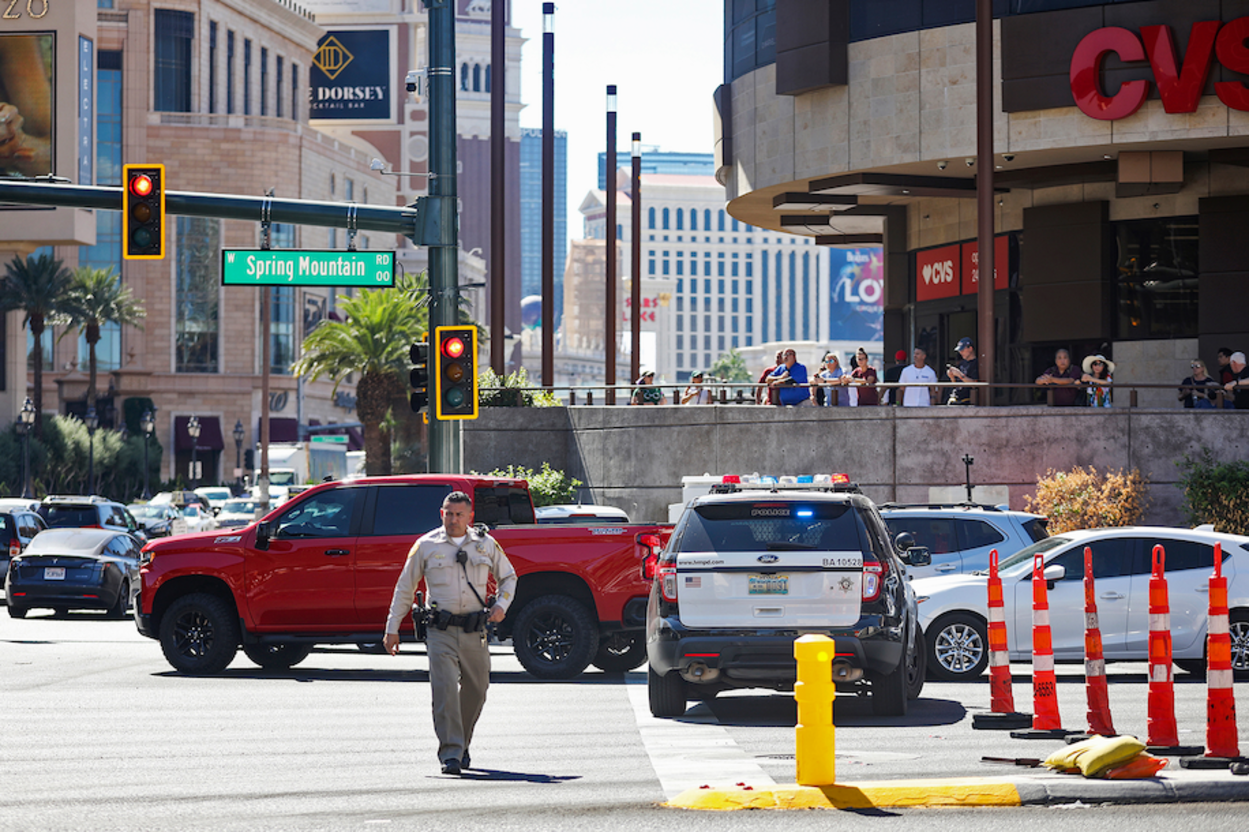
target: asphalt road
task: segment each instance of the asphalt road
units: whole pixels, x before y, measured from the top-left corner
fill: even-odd
[[[0,830],[47,830],[584,829],[625,824],[631,830],[869,827],[895,829],[1034,830],[1078,820],[1083,830],[1142,828],[1242,830],[1249,826],[1249,804],[1039,807],[1004,809],[919,809],[861,812],[691,812],[662,808],[664,799],[691,785],[793,783],[794,704],[786,695],[761,693],[727,695],[709,705],[695,705],[679,720],[654,720],[646,708],[645,673],[608,675],[594,671],[569,682],[539,682],[524,672],[506,647],[495,648],[492,690],[472,748],[475,770],[462,779],[438,774],[423,650],[408,645],[398,658],[325,648],[288,673],[261,672],[242,656],[220,677],[190,678],[172,673],[155,642],[139,637],[132,623],[85,613],[55,618],[39,610],[25,620],[0,619]],[[980,762],[981,756],[1044,757],[1057,743],[1014,740],[999,732],[971,731],[971,716],[988,705],[988,683],[929,684],[906,718],[876,718],[866,700],[838,698],[837,781],[1003,774],[1012,772]],[[1111,665],[1111,707],[1118,730],[1145,735],[1145,666]],[[1205,686],[1177,673],[1177,717],[1182,743],[1204,741]],[[1060,668],[1059,703],[1067,727],[1083,728],[1085,704],[1078,668]],[[1240,685],[1242,751],[1249,748],[1249,685]],[[1017,666],[1016,705],[1029,711],[1031,691]]]

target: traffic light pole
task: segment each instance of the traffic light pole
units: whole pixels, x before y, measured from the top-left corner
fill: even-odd
[[[431,333],[441,326],[452,326],[459,323],[457,183],[456,172],[456,92],[454,83],[455,47],[454,7],[451,0],[427,0],[429,39],[428,81],[430,117],[430,183],[426,206],[431,214],[437,214],[438,238],[424,241],[429,248],[429,276],[431,299],[429,326]],[[429,425],[428,468],[431,473],[462,473],[461,431],[458,422],[431,418]]]

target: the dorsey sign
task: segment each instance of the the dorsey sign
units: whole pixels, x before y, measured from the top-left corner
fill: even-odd
[[[351,122],[393,123],[395,119],[395,101],[392,78],[393,54],[393,31],[389,29],[369,29],[365,30],[338,30],[329,32],[319,41],[310,72],[309,101],[309,119]]]
[[[1182,62],[1178,59],[1175,38],[1169,25],[1140,26],[1139,33],[1120,27],[1107,27],[1093,31],[1082,39],[1072,55],[1070,70],[1070,86],[1077,106],[1088,116],[1102,120],[1116,120],[1132,115],[1140,108],[1149,94],[1150,81],[1141,79],[1124,82],[1112,96],[1107,94],[1102,82],[1102,64],[1112,54],[1125,63],[1148,61],[1166,113],[1195,113],[1215,57],[1226,68],[1234,72],[1249,74],[1249,17],[1242,17],[1225,24],[1220,21],[1201,21],[1192,25]],[[1249,89],[1242,81],[1219,81],[1214,84],[1215,93],[1223,104],[1235,110],[1249,111]]]

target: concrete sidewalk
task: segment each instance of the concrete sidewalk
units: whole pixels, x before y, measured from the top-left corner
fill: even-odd
[[[784,785],[766,788],[690,789],[667,803],[667,807],[714,811],[748,809],[849,809],[939,806],[1012,806],[1069,804],[1074,802],[1124,804],[1151,803],[1230,802],[1249,801],[1249,776],[1232,775],[1229,770],[1184,770],[1175,759],[1158,777],[1139,780],[1102,780],[1035,769],[1005,777],[988,777],[851,782],[823,787]]]

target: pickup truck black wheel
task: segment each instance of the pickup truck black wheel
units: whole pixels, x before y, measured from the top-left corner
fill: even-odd
[[[514,649],[518,659],[530,674],[542,679],[566,679],[575,677],[584,671],[594,657],[599,645],[598,628],[595,619],[583,604],[568,596],[552,594],[536,598],[526,604],[518,613],[512,635]]]
[[[648,667],[648,691],[650,712],[656,717],[678,717],[685,714],[687,703],[688,689],[686,683],[676,671],[662,675],[658,674],[652,667]]]
[[[232,606],[215,595],[197,593],[184,596],[174,601],[165,612],[160,625],[160,642],[167,661],[178,671],[191,675],[207,675],[219,673],[227,667],[236,655],[240,639],[238,623]]]
[[[873,713],[878,716],[905,716],[908,711],[908,696],[910,687],[908,683],[908,662],[905,654],[897,666],[889,673],[872,678],[870,696]]]
[[[627,672],[640,666],[648,660],[644,635],[639,632],[617,632],[603,638],[592,663],[596,667],[606,672]]]
[[[948,681],[966,681],[979,677],[988,665],[989,655],[986,623],[977,617],[964,613],[952,613],[938,619],[928,629],[926,636],[928,654],[927,667],[935,678]]]
[[[246,656],[257,665],[265,669],[276,670],[282,670],[290,668],[303,661],[311,652],[313,645],[307,644],[284,643],[282,644],[243,644],[243,650]]]
[[[17,619],[21,619],[25,618],[28,612],[28,608],[19,606],[11,605],[11,604],[7,606],[8,613],[11,618]]]
[[[917,626],[915,632],[915,642],[907,658],[907,697],[912,700],[917,699],[922,691],[926,677],[927,651],[923,633]]]
[[[127,612],[129,605],[129,595],[130,591],[128,581],[123,581],[119,589],[117,598],[113,606],[108,610],[107,614],[110,618],[119,619],[123,619],[127,617]]]

